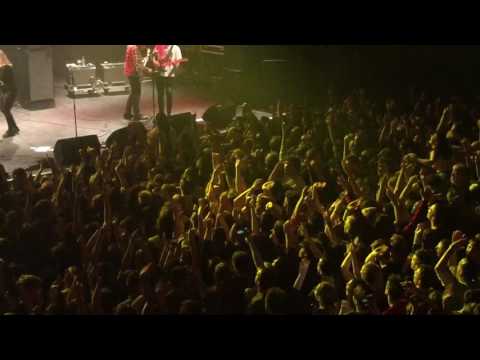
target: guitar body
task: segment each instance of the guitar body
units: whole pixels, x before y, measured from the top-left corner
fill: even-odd
[[[171,61],[167,59],[162,62],[163,68],[160,68],[159,72],[161,73],[165,73],[165,68],[170,67],[168,66],[173,66],[173,69],[169,77],[181,76],[183,67],[181,65],[190,61],[186,58],[176,61]]]

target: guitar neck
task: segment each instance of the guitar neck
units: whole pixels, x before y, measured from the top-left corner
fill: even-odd
[[[188,59],[182,59],[174,61],[168,60],[170,59],[166,59],[160,62],[162,66],[163,67],[172,66],[176,66],[189,61]]]

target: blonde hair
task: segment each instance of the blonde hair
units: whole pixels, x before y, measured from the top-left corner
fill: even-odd
[[[9,65],[11,66],[12,64],[7,56],[4,51],[0,49],[0,67],[5,65]]]

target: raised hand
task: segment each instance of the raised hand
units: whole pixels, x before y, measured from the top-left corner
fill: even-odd
[[[350,133],[350,134],[345,135],[344,140],[345,143],[348,144],[355,139],[355,135]]]
[[[463,237],[451,243],[449,247],[451,250],[455,250],[459,249],[463,247],[466,247],[468,243],[468,239],[465,237]]]
[[[251,188],[249,189],[254,190],[261,190],[262,186],[264,182],[263,179],[256,179],[253,184]]]
[[[428,225],[425,223],[421,223],[417,224],[415,231],[415,235],[418,235],[428,228]]]
[[[239,171],[243,171],[245,168],[245,161],[242,159],[236,159],[235,164],[235,168]]]
[[[452,234],[452,244],[456,242],[466,238],[466,236],[463,232],[459,230],[455,230]]]
[[[396,198],[393,191],[387,186],[385,192],[385,193],[387,197],[391,202],[395,202],[396,200]]]

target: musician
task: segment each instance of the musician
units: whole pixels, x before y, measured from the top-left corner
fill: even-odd
[[[127,120],[143,120],[146,118],[140,113],[141,87],[141,81],[145,67],[144,61],[147,48],[146,45],[128,45],[126,50],[125,65],[125,74],[129,81],[131,89],[127,102],[124,117]]]
[[[178,45],[156,45],[154,49],[154,56],[153,61],[156,71],[155,82],[157,89],[160,114],[164,115],[171,116],[173,105],[173,84],[176,72],[183,60],[181,49]],[[167,112],[165,114],[165,98],[166,100],[166,108]]]
[[[17,125],[11,112],[13,106],[17,95],[17,91],[12,64],[5,53],[0,49],[0,108],[6,119],[7,120],[8,128],[7,132],[2,136],[5,138],[12,137],[18,134],[20,130]]]

